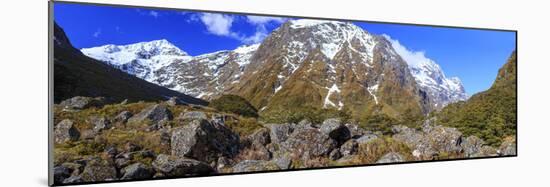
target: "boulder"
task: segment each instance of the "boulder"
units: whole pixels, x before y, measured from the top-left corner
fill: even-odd
[[[79,175],[83,170],[85,165],[77,163],[69,162],[67,162],[60,165],[66,168],[69,168],[70,172],[71,170],[71,174],[72,176],[76,175]]]
[[[316,157],[321,157],[328,156],[331,151],[338,146],[338,142],[331,138],[326,134],[321,132],[317,129],[298,129],[293,132],[288,138],[285,142],[281,143],[279,147],[280,147],[281,151],[290,153],[291,157],[296,158],[301,158],[305,160]]]
[[[69,184],[80,183],[84,182],[81,177],[77,175],[72,175],[74,176],[71,176],[62,181],[63,184]]]
[[[131,142],[127,142],[124,146],[124,150],[127,152],[132,152],[139,151],[141,148],[141,146],[137,144]]]
[[[292,132],[292,127],[291,129],[290,124],[266,124],[268,125],[264,125],[270,130],[270,134],[271,142],[280,143],[285,141]]]
[[[223,171],[226,167],[230,166],[230,160],[225,157],[219,157],[216,163],[216,168],[218,172]]]
[[[270,133],[269,129],[265,128],[262,128],[255,131],[255,132],[248,136],[248,139],[252,145],[258,146],[259,145],[264,146],[270,143],[271,143]]]
[[[108,146],[105,150],[104,152],[106,156],[107,155],[110,158],[115,158],[118,153],[119,153],[116,147],[114,146]]]
[[[284,170],[289,169],[292,163],[292,159],[291,159],[289,154],[281,153],[277,153],[279,154],[274,154],[272,161],[281,169]]]
[[[280,168],[275,163],[267,161],[259,160],[244,160],[233,166],[233,172],[236,173],[248,172],[263,171],[279,170]]]
[[[238,158],[242,159],[251,160],[269,160],[272,158],[272,154],[271,153],[265,146],[257,144],[252,144],[243,149],[241,149],[239,153]]]
[[[76,141],[80,138],[80,133],[77,129],[73,124],[73,121],[69,120],[70,119],[65,119],[60,122],[55,126],[54,131],[54,141],[57,143],[63,143],[69,141]]]
[[[309,120],[305,119],[304,119],[299,122],[299,123],[294,125],[293,129],[306,129],[315,128],[312,123]]]
[[[350,132],[350,134],[351,138],[355,138],[356,139],[364,135],[365,133],[364,129],[363,129],[356,124],[352,123],[347,123],[346,122],[345,127],[347,127]]]
[[[374,134],[370,133],[367,133],[363,135],[356,139],[356,142],[359,144],[366,144],[373,141],[378,138],[378,136]]]
[[[123,124],[127,122],[133,115],[131,112],[127,111],[123,111],[118,114],[114,119],[113,117],[113,122],[116,123],[121,123]]]
[[[158,172],[162,173],[162,176],[169,177],[182,177],[187,176],[206,175],[211,174],[215,172],[211,166],[206,163],[196,160],[179,157],[162,154],[157,156],[157,157],[153,162],[153,168]]]
[[[405,126],[400,125],[398,126],[393,126],[391,131],[395,134],[391,137],[396,140],[403,142],[413,149],[419,144],[421,144],[424,139],[424,134],[421,132],[416,131],[415,129],[409,128]]]
[[[106,102],[105,98],[101,97],[93,98],[89,97],[78,96],[65,100],[60,103],[60,105],[63,109],[64,110],[79,110],[86,109],[92,107],[101,107],[106,104]]]
[[[499,152],[498,150],[500,156],[512,156],[517,154],[516,149],[517,146],[516,145],[515,138],[508,138],[504,140],[499,148]]]
[[[463,140],[462,133],[455,128],[439,126],[435,126],[431,131],[428,132],[426,136],[428,139],[432,144],[434,148],[440,152],[453,152],[457,153],[462,151],[462,149],[461,145]]]
[[[170,97],[165,103],[169,106],[175,106],[179,104],[181,104],[181,101],[180,103],[177,97]]]
[[[173,130],[171,138],[171,154],[180,157],[188,157],[209,163],[216,160],[219,156],[225,156],[231,158],[238,153],[239,145],[239,136],[223,125],[212,123],[206,120],[194,120],[183,126]]]
[[[146,108],[139,113],[135,115],[128,120],[129,123],[140,123],[147,119],[151,121],[154,125],[161,125],[166,122],[170,120],[172,120],[173,117],[171,111],[164,105],[158,104],[154,105]]]
[[[329,155],[329,159],[333,160],[333,161],[338,159],[342,157],[340,150],[341,149],[335,148],[337,149],[332,150]]]
[[[117,178],[117,172],[115,168],[108,161],[97,158],[96,158],[89,161],[88,162],[83,171],[81,174],[82,180],[86,182],[94,182],[107,181],[116,180]]]
[[[402,162],[404,161],[403,156],[402,156],[399,154],[394,152],[390,152],[381,157],[376,163],[393,163]]]
[[[463,150],[465,158],[466,157],[471,157],[476,156],[479,154],[482,147],[485,144],[483,140],[475,136],[469,136],[462,142],[461,146]]]
[[[181,113],[178,117],[179,120],[192,120],[196,119],[201,120],[201,119],[206,120],[208,120],[207,116],[204,112],[198,111],[191,111],[189,112]]]
[[[340,147],[340,153],[342,156],[343,157],[349,156],[357,153],[359,145],[356,140],[351,139],[347,141]]]
[[[498,150],[490,146],[482,146],[477,153],[474,154],[469,157],[491,157],[498,156]]]
[[[56,184],[62,184],[65,179],[70,177],[72,172],[70,168],[63,166],[57,166],[53,168],[54,182]]]
[[[123,180],[132,180],[147,179],[151,178],[154,174],[153,170],[149,167],[141,163],[135,163],[133,164],[128,166],[122,169],[121,173],[124,175],[120,178]]]
[[[346,126],[342,124],[340,120],[335,118],[330,118],[332,119],[328,119],[323,122],[320,128],[321,132],[327,135],[338,142],[339,144],[343,143],[349,139],[351,138],[351,134],[349,130]]]
[[[230,115],[220,114],[215,113],[211,115],[211,122],[213,123],[217,123],[223,125],[227,122],[225,121],[231,120],[235,120],[238,118],[234,118],[236,117]]]
[[[419,159],[431,159],[439,153],[441,152],[452,153],[461,153],[463,149],[462,145],[463,141],[462,133],[455,128],[439,126],[432,127],[427,125],[424,126],[423,129],[430,129],[428,130],[418,131],[412,128],[400,125],[401,126],[393,126],[391,131],[395,134],[391,137],[398,141],[405,143],[408,147],[412,149],[412,154]]]
[[[105,117],[101,116],[92,116],[91,118],[90,116],[89,122],[92,126],[93,131],[98,132],[100,132],[106,129],[110,129],[111,128],[111,124],[109,120]]]

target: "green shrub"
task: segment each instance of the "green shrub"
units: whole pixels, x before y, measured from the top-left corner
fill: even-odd
[[[306,119],[315,124],[320,124],[325,120],[331,118],[340,118],[343,122],[347,122],[350,118],[349,114],[346,109],[341,110],[333,109],[323,109],[312,107],[302,107],[300,108],[290,108],[286,109],[272,110],[268,113],[262,114],[262,120],[269,123],[297,123],[305,119]]]
[[[263,127],[255,118],[241,118],[237,120],[232,120],[226,121],[225,125],[238,134],[242,137],[246,136],[251,134],[257,130]]]
[[[209,106],[214,108],[218,110],[218,111],[234,113],[245,117],[254,117],[254,118],[258,117],[258,113],[257,109],[253,106],[245,99],[239,96],[235,95],[222,95],[222,96],[218,98],[211,101],[209,105]]]

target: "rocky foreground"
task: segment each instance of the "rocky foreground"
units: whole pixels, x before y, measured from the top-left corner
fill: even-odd
[[[433,120],[426,120],[421,129],[413,129],[403,125],[393,126],[391,135],[366,130],[353,123],[343,123],[338,119],[326,119],[322,124],[313,124],[305,120],[295,124],[264,124],[252,118],[245,118],[237,115],[219,112],[208,107],[192,106],[178,102],[174,99],[159,103],[132,103],[106,104],[102,98],[74,97],[55,106],[54,149],[54,178],[56,184],[65,184],[85,182],[93,182],[210,175],[220,173],[231,173],[323,167],[385,163],[394,163],[412,161],[516,155],[515,137],[508,137],[499,148],[486,145],[482,139],[474,136],[465,137],[457,129],[434,124]]]

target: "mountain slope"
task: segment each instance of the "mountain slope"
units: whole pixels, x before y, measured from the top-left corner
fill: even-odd
[[[220,94],[224,91],[224,87],[235,83],[248,63],[251,56],[257,48],[259,44],[246,46],[242,46],[234,50],[224,50],[192,57],[166,40],[162,39],[148,42],[143,42],[126,45],[113,45],[111,44],[97,47],[80,49],[84,54],[137,77],[167,88],[199,98],[210,99]]]
[[[446,78],[443,72],[436,63],[430,60],[420,63],[412,63],[400,50],[389,37],[374,35],[349,22],[329,21],[302,19],[288,21],[275,30],[261,43],[248,46],[241,46],[234,50],[224,50],[192,57],[165,40],[160,40],[119,46],[111,45],[82,49],[84,54],[143,79],[161,86],[193,96],[209,100],[216,98],[223,94],[232,94],[244,97],[263,113],[274,113],[291,108],[313,108],[351,111],[357,117],[378,114],[386,114],[390,116],[397,116],[404,113],[425,114],[453,102],[463,100],[467,97],[458,78]]]
[[[54,29],[54,100],[56,103],[68,98],[76,96],[86,96],[97,97],[101,96],[113,101],[121,101],[125,99],[132,101],[152,101],[165,100],[170,97],[178,97],[179,100],[186,103],[204,105],[208,104],[203,100],[194,98],[142,80],[84,55],[78,50],[73,47],[64,32],[62,28],[55,24]]]
[[[239,83],[229,88],[228,92],[242,96],[248,100],[265,114],[303,108],[330,108],[338,110],[346,109],[350,111],[354,117],[358,117],[380,112],[395,116],[402,114],[407,110],[419,114],[429,111],[428,104],[424,102],[413,78],[410,73],[406,63],[393,50],[389,42],[382,37],[376,36],[369,33],[351,23],[331,21],[303,20],[293,20],[284,24],[269,35],[261,44],[253,56]]]
[[[433,108],[438,110],[451,103],[468,99],[468,96],[459,78],[455,77],[447,78],[439,65],[429,58],[426,58],[422,52],[411,52],[404,46],[399,43],[399,41],[393,39],[387,35],[382,35],[391,42],[392,46],[399,55],[406,61],[413,76],[420,87],[420,89],[427,93],[433,104]]]
[[[486,91],[473,95],[470,99],[464,102],[460,102],[449,105],[436,115],[438,118],[438,122],[444,125],[458,127],[465,135],[475,135],[484,139],[490,144],[495,145],[499,145],[502,140],[508,136],[515,135],[517,122],[517,94],[516,90],[517,86],[517,68],[516,52],[513,52],[507,61],[499,71],[496,79],[491,88]]]

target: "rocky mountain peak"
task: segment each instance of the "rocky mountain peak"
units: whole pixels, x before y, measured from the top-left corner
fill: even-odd
[[[466,93],[461,81],[458,77],[453,77],[447,78],[441,67],[436,62],[429,58],[425,57],[424,53],[411,51],[406,48],[398,41],[393,39],[386,35],[382,36],[391,43],[391,45],[399,55],[407,64],[411,73],[422,91],[426,92],[431,100],[434,108],[436,109],[440,109],[450,103],[466,100],[469,97]]]
[[[331,59],[340,51],[345,43],[352,44],[351,46],[358,51],[367,53],[372,55],[372,50],[376,42],[375,41],[373,36],[359,27],[350,22],[332,21],[305,19],[300,19],[298,20],[291,20],[284,24],[272,34],[273,37],[281,41],[282,45],[286,45],[285,47],[290,51],[303,58],[299,50],[301,50],[307,53],[312,49],[319,47],[325,56]]]

